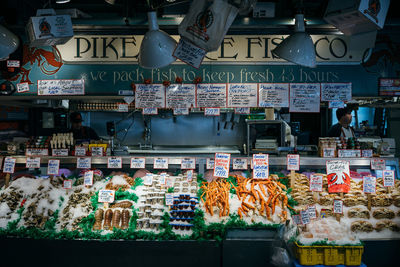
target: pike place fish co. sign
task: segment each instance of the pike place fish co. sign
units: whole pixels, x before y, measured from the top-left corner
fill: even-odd
[[[76,35],[65,44],[56,46],[60,52],[64,63],[72,64],[77,63],[97,63],[101,64],[128,63],[137,63],[141,43],[143,39],[144,35]],[[281,64],[287,62],[272,54],[272,51],[287,35],[230,35],[225,37],[220,47],[217,51],[208,53],[203,62],[230,63],[243,63],[250,64],[277,63]],[[342,35],[312,35],[316,53],[317,61],[320,64],[340,63],[353,64],[359,64],[369,48],[360,46],[355,49],[350,49],[350,37]],[[178,41],[180,36],[174,34],[173,38]]]

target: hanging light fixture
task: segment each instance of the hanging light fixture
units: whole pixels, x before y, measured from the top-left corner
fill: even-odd
[[[6,28],[4,26],[0,25],[0,60],[4,60],[8,58],[10,54],[14,52],[17,48],[19,44],[19,40],[17,36],[11,32]]]
[[[149,31],[145,35],[140,47],[139,57],[138,59],[140,67],[151,69],[157,68],[161,68],[167,66],[176,60],[176,58],[172,56],[174,50],[177,44],[177,42],[165,32],[159,29],[157,22],[156,11],[152,11],[148,13]]]
[[[296,64],[308,67],[316,67],[316,59],[315,48],[312,40],[310,35],[305,32],[304,14],[297,14],[295,17],[295,33],[291,35],[282,41],[272,52],[277,56],[281,58]]]

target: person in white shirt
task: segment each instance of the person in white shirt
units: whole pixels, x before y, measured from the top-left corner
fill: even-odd
[[[352,127],[350,126],[352,119],[351,109],[347,107],[343,108],[341,108],[337,109],[336,114],[338,121],[338,123],[332,126],[328,132],[328,136],[333,137],[342,137],[346,138],[355,137],[354,131]]]

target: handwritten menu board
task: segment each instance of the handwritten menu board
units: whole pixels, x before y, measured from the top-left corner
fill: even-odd
[[[82,79],[62,79],[58,80],[38,80],[38,95],[83,95],[85,94],[84,87],[84,80]]]
[[[135,97],[135,107],[138,108],[164,108],[165,106],[165,100],[164,85],[160,84],[140,84],[136,86]]]
[[[231,107],[256,107],[257,105],[257,84],[229,84],[228,87],[228,106]]]
[[[291,83],[290,86],[290,95],[289,108],[289,112],[315,113],[320,111],[320,83]]]
[[[258,106],[261,107],[289,107],[289,84],[281,83],[283,84],[277,83],[263,83],[259,84],[259,97]]]
[[[226,97],[227,91],[226,84],[198,84],[197,87],[197,107],[226,107],[226,101],[227,95]]]
[[[321,86],[321,101],[350,101],[352,98],[352,84],[350,83],[322,83]]]
[[[166,107],[169,108],[190,108],[195,106],[195,102],[196,94],[195,85],[193,84],[173,84],[175,85],[171,85],[166,88]]]

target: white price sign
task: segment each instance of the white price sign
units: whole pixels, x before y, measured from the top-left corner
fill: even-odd
[[[300,156],[297,154],[288,154],[287,157],[287,170],[291,170],[298,171],[300,168]]]
[[[77,160],[77,168],[80,169],[90,169],[91,167],[91,158],[89,157],[78,157]]]
[[[157,115],[158,113],[158,108],[154,107],[149,107],[147,108],[143,108],[142,110],[142,114],[145,115]]]
[[[372,158],[371,161],[371,169],[376,170],[385,170],[386,168],[386,163],[384,159],[374,158]]]
[[[20,61],[18,60],[7,60],[6,64],[7,66],[7,68],[20,68]]]
[[[393,187],[395,184],[395,175],[394,170],[384,170],[383,173],[383,185],[386,187]]]
[[[308,209],[304,210],[301,210],[300,213],[302,223],[305,224],[305,225],[310,223],[310,218],[309,214]]]
[[[343,214],[343,201],[341,200],[336,200],[336,198],[333,202],[333,213],[338,214]]]
[[[27,148],[26,151],[26,156],[48,156],[48,149],[35,149]]]
[[[129,105],[125,103],[119,103],[118,106],[118,110],[116,111],[121,112],[128,112],[129,110]]]
[[[29,86],[28,82],[23,82],[25,83],[18,83],[17,86],[17,91],[18,93],[29,92]]]
[[[376,192],[376,177],[370,176],[364,176],[363,179],[363,191],[364,193],[375,194]]]
[[[173,56],[179,59],[189,65],[198,69],[200,66],[203,59],[206,54],[206,51],[187,40],[183,38],[180,38],[180,40],[176,48],[173,53]]]
[[[225,153],[217,153],[215,154],[214,165],[214,171],[213,175],[216,177],[228,178],[229,174],[230,160],[230,156],[232,155]]]
[[[173,183],[173,179],[170,177],[166,177],[166,183],[165,183],[167,188],[168,188],[172,187]]]
[[[268,154],[254,154],[253,157],[253,178],[260,179],[268,179],[269,175],[269,159]]]
[[[215,163],[214,159],[210,158],[207,158],[206,161],[206,169],[211,170],[209,169],[214,169],[214,161]]]
[[[154,158],[154,164],[153,168],[156,169],[168,169],[168,158]]]
[[[98,194],[98,202],[103,203],[110,203],[114,202],[115,196],[115,191],[113,190],[100,190]]]
[[[236,158],[232,159],[232,165],[234,170],[246,170],[248,167],[248,163],[247,158]]]
[[[4,161],[4,165],[3,170],[4,173],[14,173],[15,168],[16,160],[15,158],[6,157]]]
[[[339,149],[338,152],[338,157],[341,158],[358,157],[356,158],[361,157],[361,150],[355,149]]]
[[[88,171],[84,173],[84,185],[87,186],[92,186],[93,184],[93,180],[94,172],[92,171]]]
[[[243,107],[239,108],[235,108],[235,113],[238,114],[250,114],[250,107]]]
[[[103,156],[103,147],[92,147],[91,150],[91,155],[94,156]]]
[[[186,172],[186,175],[187,181],[191,182],[193,178],[193,173],[194,175],[193,170],[190,170]]]
[[[311,174],[309,183],[310,187],[310,191],[317,192],[322,192],[323,184],[323,175],[321,174]]]
[[[189,109],[187,108],[174,108],[173,111],[173,115],[189,115]]]
[[[166,175],[168,174],[164,173],[161,173],[159,177],[159,184],[161,185],[165,185],[166,181]]]
[[[173,204],[173,194],[171,193],[166,193],[165,196],[165,205],[170,206],[174,205]]]
[[[26,160],[26,168],[40,168],[40,166],[41,158],[39,157],[32,157],[34,158],[27,157]]]
[[[52,151],[52,155],[55,156],[68,156],[69,152],[69,150],[67,149],[53,149]]]
[[[323,148],[323,157],[331,158],[335,157],[335,150],[337,149],[333,148]]]
[[[314,205],[310,205],[312,206],[308,206],[307,210],[308,209],[309,218],[312,219],[316,219],[317,217],[316,206]]]
[[[130,168],[135,169],[144,169],[145,167],[145,158],[131,158],[131,161]]]
[[[64,180],[63,183],[63,188],[66,189],[72,189],[72,180]]]
[[[373,150],[371,149],[365,149],[367,150],[362,150],[362,157],[367,158],[371,158],[373,155]]]
[[[151,184],[152,186],[153,180],[153,174],[147,173],[145,177],[144,178],[143,184],[146,185],[150,186]]]
[[[342,101],[329,101],[328,103],[328,107],[329,109],[338,108],[344,108],[344,102]]]
[[[220,114],[220,108],[205,108],[204,113],[205,116],[219,116]]]
[[[181,169],[195,169],[196,167],[196,162],[195,158],[183,158],[181,161]]]
[[[113,169],[118,168],[122,168],[122,158],[120,157],[109,157],[108,160],[107,168],[111,168]]]
[[[48,162],[48,167],[47,174],[50,175],[58,175],[59,172],[60,160],[58,160],[50,159]]]
[[[76,145],[75,150],[75,156],[86,156],[86,148],[84,147],[77,147]]]

